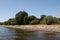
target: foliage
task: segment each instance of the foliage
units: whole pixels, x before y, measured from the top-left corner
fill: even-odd
[[[17,13],[15,17],[16,20],[18,24],[21,24],[19,25],[23,24],[23,20],[25,16],[28,16],[27,12],[23,11],[21,11]]]
[[[28,16],[25,16],[23,22],[25,24],[29,24],[29,20]]]
[[[54,24],[60,24],[60,18],[55,17],[51,16],[42,15],[40,16],[42,17],[38,18],[33,15],[28,16],[28,13],[24,11],[22,11],[18,12],[15,16],[15,18],[11,18],[8,20],[4,22],[0,22],[0,25],[25,25],[23,24],[27,25],[32,24],[32,25],[37,24],[45,24],[49,25]]]
[[[53,24],[54,22],[52,21],[54,21],[52,16],[48,16],[47,19],[46,23],[49,25]]]
[[[12,18],[8,20],[8,24],[12,25],[16,25],[16,20]]]
[[[10,20],[4,22],[3,24],[6,25],[16,25],[16,20],[12,18],[8,19]]]
[[[60,18],[57,19],[57,24],[60,24]]]
[[[46,24],[46,15],[41,15],[40,22],[40,24]]]
[[[33,16],[29,16],[28,19],[29,23],[33,20],[37,19],[36,18],[36,17],[32,15]]]
[[[32,15],[33,16],[28,16],[24,17],[24,23],[27,24],[31,24],[29,23],[33,20],[38,20],[38,18],[36,18],[36,17]]]
[[[46,24],[46,16],[44,19],[40,21],[40,24]]]
[[[0,21],[0,25],[3,25],[2,21],[1,23]]]
[[[41,15],[40,21],[42,21],[46,16],[47,15]]]
[[[54,17],[53,20],[54,23],[52,24],[57,24],[57,20],[58,21],[56,17]]]
[[[39,22],[39,20],[33,20],[29,23],[31,24],[35,25],[33,24],[38,24]]]
[[[4,24],[2,25],[8,25],[8,21],[6,21],[2,23]]]

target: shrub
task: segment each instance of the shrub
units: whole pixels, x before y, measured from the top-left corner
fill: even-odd
[[[39,22],[39,20],[33,20],[29,23],[31,24],[35,25],[33,24],[38,24]]]

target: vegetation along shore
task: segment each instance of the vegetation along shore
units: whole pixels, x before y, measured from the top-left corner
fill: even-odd
[[[7,27],[16,28],[24,29],[29,30],[40,30],[53,31],[60,32],[60,24],[59,26],[60,22],[60,18],[55,17],[48,15],[50,16],[42,15],[41,14],[40,18],[38,18],[33,15],[29,16],[27,12],[23,11],[18,12],[15,16],[15,18],[10,18],[9,20],[2,22],[0,22],[0,25],[4,26],[3,25]],[[14,25],[14,26],[13,27],[13,25]]]

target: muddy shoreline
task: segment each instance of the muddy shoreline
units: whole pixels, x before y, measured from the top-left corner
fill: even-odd
[[[56,32],[60,32],[60,25],[0,25],[0,26],[5,27],[12,28],[16,28],[29,31],[40,30],[45,31]]]

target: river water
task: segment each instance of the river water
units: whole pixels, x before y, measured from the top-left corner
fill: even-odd
[[[0,40],[60,40],[60,33],[58,32],[51,32],[39,31],[28,31],[17,29],[8,28],[4,27],[0,27]]]

